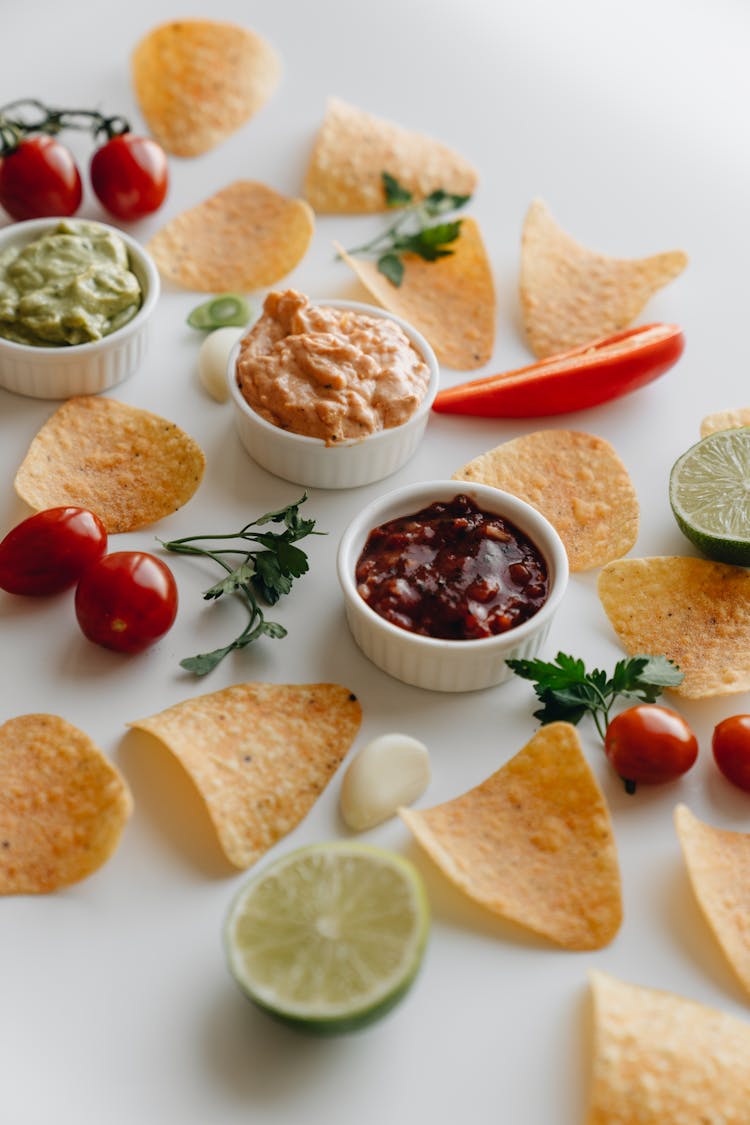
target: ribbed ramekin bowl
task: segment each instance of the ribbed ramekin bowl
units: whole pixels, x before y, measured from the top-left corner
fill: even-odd
[[[425,689],[444,692],[464,692],[488,688],[502,683],[512,675],[506,660],[535,657],[544,643],[567,586],[569,571],[566,551],[560,537],[549,521],[525,501],[490,486],[458,481],[433,481],[408,485],[384,495],[365,507],[349,524],[339,542],[337,568],[349,628],[359,648],[378,667],[398,680]],[[533,541],[546,561],[549,578],[549,596],[538,612],[519,626],[493,637],[461,641],[437,639],[412,633],[385,620],[371,608],[358,592],[355,577],[356,564],[371,530],[396,517],[409,515],[435,502],[450,500],[459,494],[468,495],[480,509],[506,518]]]
[[[429,381],[426,393],[414,414],[401,425],[378,431],[363,438],[329,446],[321,439],[293,433],[272,424],[255,412],[242,395],[235,375],[241,340],[233,348],[228,361],[227,375],[238,434],[245,449],[256,462],[274,475],[301,485],[329,489],[351,488],[373,483],[394,473],[410,460],[422,440],[439,383],[439,366],[433,350],[423,336],[405,321],[381,308],[358,302],[320,299],[315,304],[332,308],[353,310],[369,316],[386,318],[399,324],[429,368]]]
[[[97,224],[114,232],[127,246],[131,267],[138,279],[143,295],[142,306],[130,322],[99,340],[81,344],[46,347],[21,344],[0,337],[0,387],[18,394],[43,399],[64,399],[77,395],[97,394],[116,385],[138,370],[146,351],[150,321],[160,293],[160,281],[158,271],[150,255],[130,235],[105,223]],[[14,223],[0,230],[0,253],[13,246],[26,244],[40,237],[55,227],[63,218],[52,217]]]

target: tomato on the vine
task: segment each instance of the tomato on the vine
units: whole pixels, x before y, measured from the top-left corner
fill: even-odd
[[[712,748],[715,761],[722,774],[733,784],[746,792],[750,792],[750,714],[739,714],[724,719],[715,727],[712,738]]]
[[[169,568],[155,556],[139,551],[121,551],[106,555],[86,569],[77,587],[75,595],[75,611],[78,622],[85,636],[96,644],[124,653],[138,653],[150,646],[170,629],[176,617],[178,602],[176,582]]]
[[[90,174],[93,190],[104,207],[113,215],[126,221],[139,219],[157,210],[165,199],[169,181],[167,160],[164,151],[156,141],[127,132],[112,137],[93,154],[90,164]]]
[[[43,510],[24,520],[10,531],[0,543],[0,588],[14,594],[41,596],[55,594],[75,584],[88,566],[106,553],[107,533],[103,524],[93,512],[79,507],[68,506]]]
[[[78,210],[82,199],[82,184],[79,171],[71,152],[51,135],[34,135],[21,140],[13,150],[0,158],[0,205],[13,219],[22,220],[51,216],[71,216]]]
[[[653,704],[638,704],[615,716],[608,725],[605,736],[605,752],[614,769],[631,790],[638,784],[658,784],[673,780],[687,772],[694,764],[698,755],[698,743],[695,735],[681,715],[667,708]]]

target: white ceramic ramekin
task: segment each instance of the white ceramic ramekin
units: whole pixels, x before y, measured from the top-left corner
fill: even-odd
[[[567,585],[569,571],[566,550],[557,532],[545,517],[522,500],[493,487],[461,481],[434,481],[408,485],[377,498],[354,518],[341,537],[337,559],[338,576],[344,598],[347,621],[357,645],[374,664],[397,679],[421,688],[446,692],[463,692],[487,688],[501,683],[512,675],[505,662],[509,659],[535,657],[544,642]],[[470,496],[481,510],[504,516],[535,543],[546,560],[550,582],[548,599],[535,615],[517,627],[497,636],[475,640],[453,641],[420,636],[392,624],[376,613],[359,594],[355,580],[355,567],[370,530],[394,518],[411,514],[437,501],[449,500],[461,493]]]
[[[143,293],[143,302],[136,316],[126,324],[100,340],[77,345],[46,347],[21,344],[0,337],[0,387],[27,396],[46,399],[65,399],[75,395],[96,394],[118,384],[137,370],[145,354],[149,322],[160,293],[160,281],[157,269],[150,255],[128,234],[107,224],[97,223],[118,235],[127,246],[132,270],[136,274]],[[63,219],[51,217],[14,223],[0,230],[0,253],[11,246],[27,244],[54,228]]]
[[[413,415],[401,425],[376,432],[364,438],[327,446],[323,440],[290,432],[268,422],[252,409],[242,395],[234,377],[241,341],[236,344],[229,356],[227,374],[239,437],[250,456],[264,468],[275,475],[301,485],[330,489],[357,487],[377,481],[397,471],[411,458],[423,437],[439,382],[439,368],[434,352],[423,336],[405,321],[381,308],[362,303],[340,300],[315,300],[315,304],[338,309],[350,309],[370,316],[386,318],[399,324],[428,366],[430,373],[428,388],[422,401]]]

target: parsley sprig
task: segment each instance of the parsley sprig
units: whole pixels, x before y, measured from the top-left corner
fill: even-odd
[[[584,661],[559,652],[554,662],[547,662],[537,659],[517,659],[507,661],[509,667],[520,677],[534,682],[535,693],[543,706],[533,714],[543,725],[561,719],[576,725],[587,713],[591,714],[599,734],[604,739],[612,707],[617,698],[654,703],[664,688],[677,686],[683,680],[683,674],[674,662],[662,655],[638,655],[618,661],[610,678],[604,670],[586,671]]]
[[[211,558],[227,572],[225,577],[203,593],[204,600],[215,600],[226,594],[237,594],[246,604],[250,619],[244,630],[230,643],[213,651],[180,660],[180,666],[201,677],[214,669],[229,652],[245,647],[260,637],[283,638],[288,632],[280,623],[267,621],[257,598],[271,606],[291,590],[293,580],[309,570],[307,554],[294,543],[310,534],[324,534],[315,531],[315,520],[300,517],[299,507],[307,498],[306,492],[297,502],[263,515],[247,524],[237,532],[221,535],[202,535],[161,542],[165,550],[179,554]],[[252,530],[271,523],[285,525],[281,532]],[[208,542],[232,544],[210,548],[198,544]]]
[[[431,220],[463,207],[470,199],[470,195],[459,195],[437,189],[420,201],[414,201],[412,193],[404,187],[388,172],[381,173],[387,208],[402,208],[398,219],[383,232],[370,241],[348,251],[352,255],[373,255],[377,257],[377,268],[394,286],[400,287],[404,274],[403,253],[413,253],[430,263],[455,252],[450,246],[459,236],[462,220],[453,220],[430,225]]]

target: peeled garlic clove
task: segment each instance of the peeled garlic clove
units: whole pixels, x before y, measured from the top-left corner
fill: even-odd
[[[216,401],[225,402],[229,396],[227,365],[230,351],[246,330],[239,327],[222,327],[210,332],[202,342],[198,354],[198,372],[200,380],[205,389]]]
[[[343,778],[340,794],[340,812],[346,824],[354,830],[361,831],[372,827],[393,816],[399,807],[410,804],[422,794],[429,783],[431,775],[427,748],[419,741],[407,735],[392,733],[378,737],[361,749],[350,764]]]

